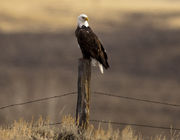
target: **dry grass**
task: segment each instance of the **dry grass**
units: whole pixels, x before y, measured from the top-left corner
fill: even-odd
[[[119,15],[126,13],[149,13],[153,14],[166,13],[180,13],[180,1],[156,0],[111,0],[113,1],[107,0],[98,0],[100,1],[88,0],[85,1],[81,0],[76,0],[76,2],[69,0],[45,0],[47,1],[41,0],[33,0],[29,1],[21,0],[12,0],[14,1],[1,0],[0,11],[0,30],[7,32],[20,32],[24,31],[29,32],[33,32],[46,31],[51,32],[60,31],[64,29],[74,29],[76,25],[76,17],[81,13],[85,13],[92,17],[93,17],[93,23],[95,20],[100,21],[106,21],[110,20],[115,22],[123,20],[124,17]],[[179,18],[175,17],[167,21],[170,27],[180,27]],[[164,24],[163,20],[160,24]]]
[[[119,131],[113,131],[111,127],[109,126],[108,130],[103,130],[100,126],[97,130],[92,126],[94,125],[90,125],[88,129],[85,133],[81,134],[79,134],[77,130],[78,130],[77,126],[75,124],[75,120],[70,116],[65,116],[62,120],[62,124],[58,126],[50,126],[48,120],[43,120],[41,117],[37,122],[31,121],[32,122],[27,122],[23,120],[21,120],[17,122],[15,121],[10,127],[6,128],[1,128],[0,131],[0,139],[3,140],[51,140],[75,140],[73,139],[78,140],[84,139],[91,140],[101,140],[99,139],[106,140],[118,140],[119,136]]]
[[[58,126],[59,125],[55,126],[49,125],[49,121],[40,117],[38,121],[34,122],[36,121],[27,122],[23,120],[15,121],[11,126],[5,127],[1,127],[0,130],[0,139],[3,140],[83,140],[134,140],[141,140],[146,139],[148,138],[143,138],[142,135],[137,135],[135,134],[133,129],[129,126],[125,127],[121,132],[118,130],[113,130],[110,123],[107,130],[105,130],[99,125],[98,129],[95,129],[93,125],[90,125],[86,132],[82,133],[78,133],[78,128],[75,124],[75,120],[70,116],[65,116],[62,120],[62,124]],[[172,130],[170,138],[166,138],[166,137],[161,135],[154,137],[149,138],[147,139],[156,140],[178,140],[180,136],[175,134]]]

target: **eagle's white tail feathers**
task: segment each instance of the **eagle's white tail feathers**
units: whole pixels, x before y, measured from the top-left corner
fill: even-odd
[[[92,66],[96,67],[94,66],[98,66],[100,70],[101,73],[103,74],[104,73],[102,64],[100,64],[97,60],[93,59],[92,60],[91,62]]]
[[[99,63],[98,66],[99,64],[99,68],[102,74],[104,73],[102,64]]]

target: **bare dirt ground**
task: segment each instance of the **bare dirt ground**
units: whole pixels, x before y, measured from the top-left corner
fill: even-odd
[[[93,68],[91,86],[92,91],[100,91],[118,95],[122,95],[127,96],[179,104],[180,78],[180,29],[170,26],[168,19],[178,19],[180,16],[180,12],[162,13],[158,14],[137,12],[129,13],[120,13],[116,12],[116,22],[102,19],[101,21],[96,19],[94,23],[91,21],[92,27],[101,40],[107,51],[111,68],[102,75],[97,68]],[[81,57],[81,53],[77,45],[74,35],[74,30],[70,28],[59,29],[55,32],[47,32],[43,29],[36,32],[23,31],[19,32],[8,32],[1,31],[0,36],[0,106],[21,102],[32,99],[51,96],[73,91],[77,90],[77,60]],[[161,126],[169,126],[180,127],[179,114],[180,107],[171,107],[140,102],[129,101],[121,99],[91,95],[91,119],[110,120],[112,121],[136,123]],[[16,119],[23,118],[31,120],[32,116],[36,118],[40,115],[49,116],[51,120],[58,121],[63,114],[75,114],[76,100],[76,96],[71,96],[46,102],[36,103],[23,106],[8,108],[10,109],[0,110],[1,123],[8,123]],[[142,128],[137,127],[136,130],[143,132],[147,135],[163,132],[163,130]]]

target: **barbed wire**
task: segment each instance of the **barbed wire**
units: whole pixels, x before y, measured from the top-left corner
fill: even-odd
[[[169,129],[176,130],[180,131],[180,128],[167,127],[163,126],[157,126],[151,125],[141,124],[131,123],[117,122],[110,121],[100,120],[89,120],[92,122],[101,123],[110,124],[108,123],[115,125],[127,125],[139,127],[154,128],[160,129],[164,129],[171,130]]]
[[[149,128],[158,129],[171,130],[175,130],[180,131],[180,128],[167,127],[163,126],[159,126],[149,125],[143,124],[131,123],[117,122],[113,121],[99,120],[90,120],[90,122],[99,123],[109,124],[114,125],[119,125],[117,126],[124,125],[122,126],[128,125],[138,127],[142,127]],[[63,123],[61,122],[57,122],[48,124],[49,125],[58,125]]]
[[[124,96],[120,95],[116,95],[102,92],[97,92],[96,91],[92,92],[93,94],[106,96],[118,98],[129,100],[144,102],[163,105],[174,107],[180,107],[180,105],[179,104],[175,104],[164,102],[157,101],[145,99],[143,99],[132,97]],[[32,103],[39,102],[52,99],[57,98],[59,98],[71,95],[74,95],[78,92],[70,92],[68,93],[64,93],[66,94],[59,95],[48,97],[37,99],[24,102],[18,103],[16,103],[0,107],[0,110],[7,108],[13,107],[16,106],[24,105]]]
[[[151,103],[164,105],[176,107],[180,107],[180,105],[179,104],[175,104],[164,102],[157,101],[145,99],[143,99],[132,97],[125,96],[119,95],[115,95],[107,93],[101,92],[94,92],[94,94],[107,96],[119,98],[130,100],[138,101]]]
[[[180,107],[180,105],[179,104],[175,104],[163,102],[150,100],[137,98],[133,97],[124,96],[120,95],[116,95],[102,92],[95,92],[97,91],[93,92],[93,94],[107,96],[112,97],[125,99],[130,100],[138,101],[142,102],[146,102],[151,103],[164,105],[176,107]],[[105,124],[109,123],[113,125],[128,125],[140,127],[153,128],[160,129],[164,129],[168,130],[173,129],[171,130],[176,130],[180,131],[180,128],[173,128],[161,126],[148,125],[144,124],[128,123],[121,122],[117,122],[101,120],[90,120],[91,122],[100,123],[105,123]],[[39,102],[52,99],[57,98],[59,98],[71,95],[74,95],[78,92],[71,92],[67,93],[59,95],[48,97],[37,99],[32,100],[20,103],[17,103],[4,106],[0,107],[0,110],[11,107],[17,106],[24,105],[32,103]],[[57,122],[48,124],[49,125],[57,125],[63,123],[61,122]]]
[[[49,123],[48,125],[58,125],[63,123],[61,122],[57,122],[53,123]]]
[[[59,95],[48,97],[38,99],[27,101],[25,102],[12,104],[0,107],[0,110],[7,108],[10,108],[11,107],[23,105],[32,103],[39,102],[52,99],[57,98],[59,98],[71,95],[76,94],[76,92],[69,92],[71,93],[67,93],[60,95]]]

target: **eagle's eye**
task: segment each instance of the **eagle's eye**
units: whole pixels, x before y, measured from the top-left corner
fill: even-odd
[[[86,17],[82,17],[83,20],[86,21],[89,19]]]

